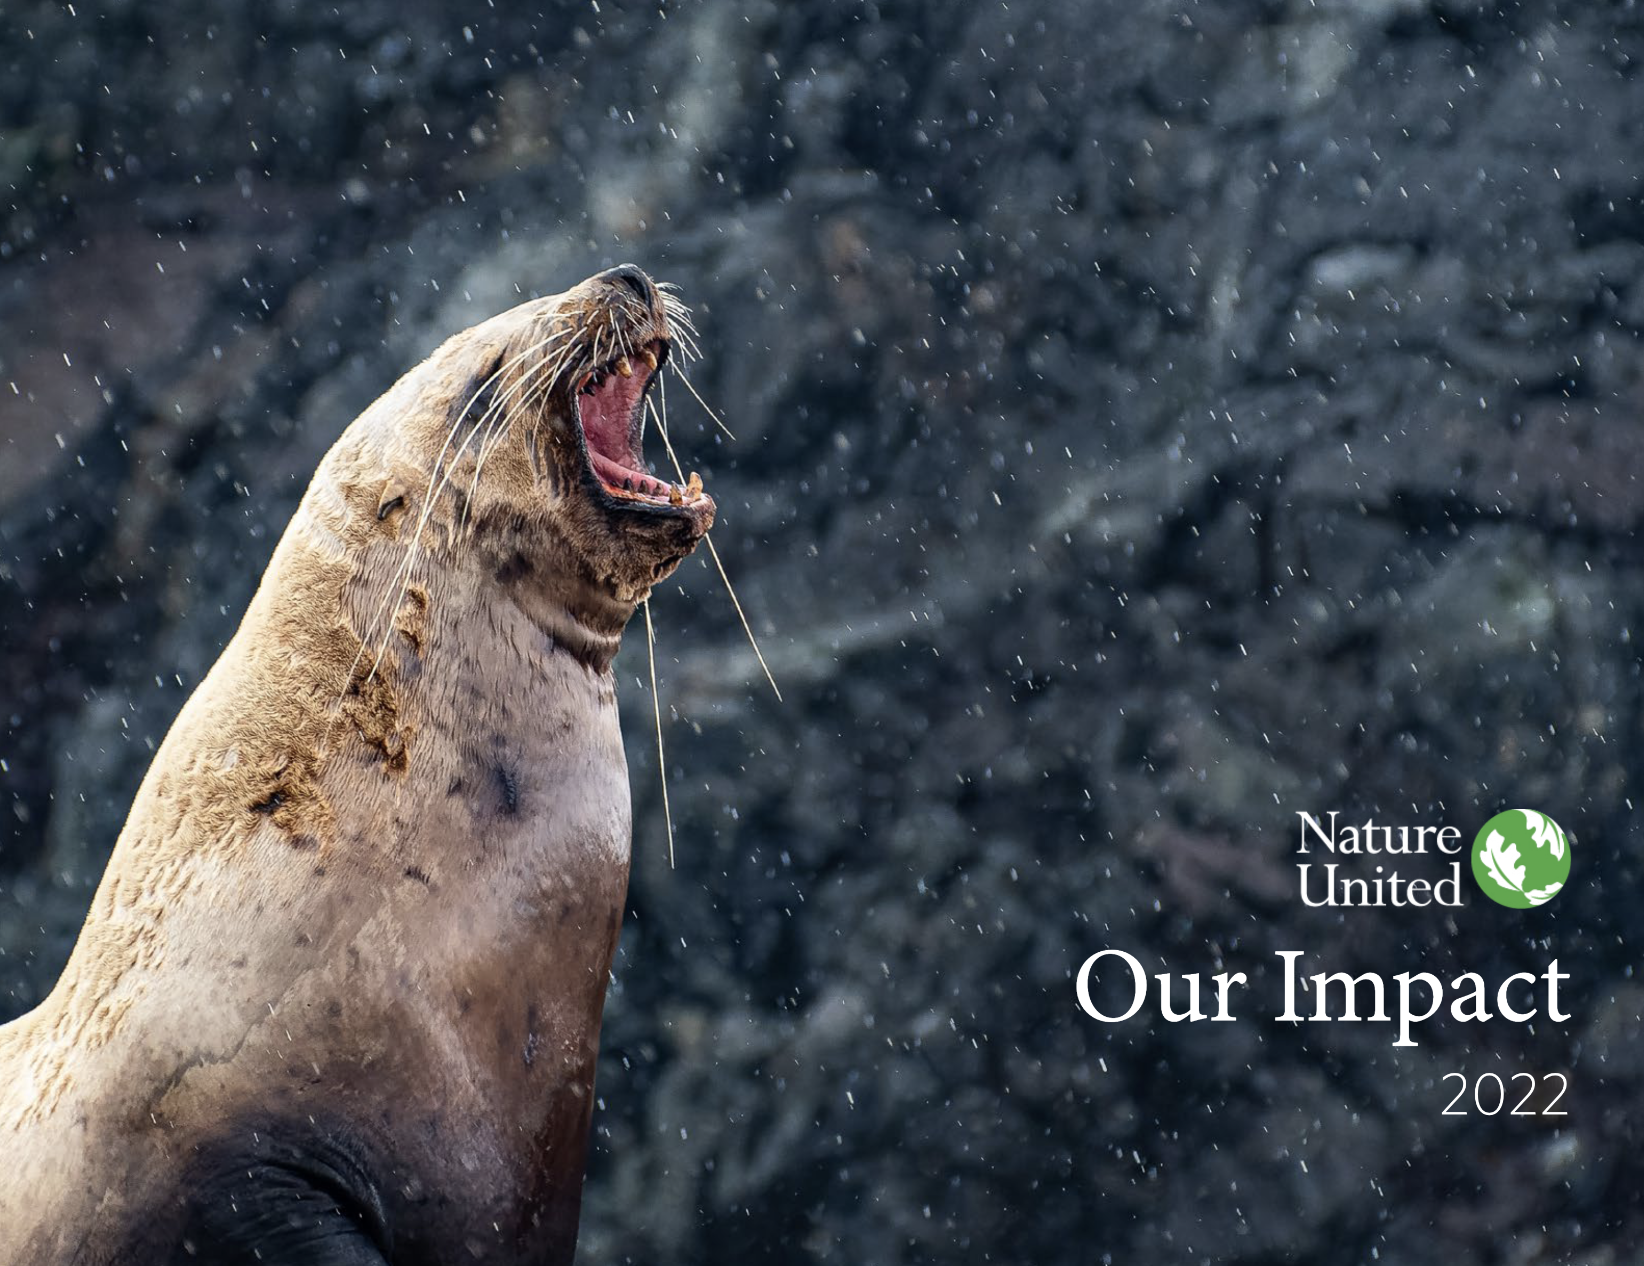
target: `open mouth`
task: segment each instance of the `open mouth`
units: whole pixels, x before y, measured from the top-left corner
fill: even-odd
[[[642,448],[647,394],[669,350],[666,340],[654,339],[632,356],[619,356],[593,370],[581,381],[575,396],[582,436],[592,473],[607,494],[616,500],[651,506],[684,506],[703,497],[701,480],[693,473],[685,485],[672,484],[648,474]]]

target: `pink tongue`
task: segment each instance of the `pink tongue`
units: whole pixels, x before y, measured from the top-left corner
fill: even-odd
[[[642,470],[643,456],[633,449],[630,439],[630,422],[639,404],[648,375],[642,370],[626,378],[613,372],[592,392],[578,397],[583,434],[595,474],[609,488],[617,492],[628,491],[665,499],[669,497],[670,486],[651,477]]]
[[[595,449],[590,441],[589,451],[595,473],[609,487],[620,490],[624,488],[625,483],[632,483],[633,490],[655,496],[667,496],[668,486],[642,473],[631,470],[611,460]]]

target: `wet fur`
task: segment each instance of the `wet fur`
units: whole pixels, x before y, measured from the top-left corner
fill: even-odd
[[[65,973],[45,1003],[0,1031],[0,1238],[20,1262],[105,1264],[168,1261],[383,1262],[569,1263],[574,1246],[600,1018],[625,895],[630,831],[628,790],[609,663],[634,605],[693,548],[713,519],[711,500],[668,514],[612,513],[591,494],[568,410],[575,383],[524,378],[544,354],[590,357],[594,342],[666,332],[663,298],[622,270],[504,314],[453,338],[354,421],[322,463],[233,640],[177,718],[139,792]]]

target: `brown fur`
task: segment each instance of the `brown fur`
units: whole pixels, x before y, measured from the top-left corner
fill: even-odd
[[[365,1165],[376,1166],[399,1260],[569,1262],[574,1241],[600,1017],[626,886],[631,821],[610,661],[634,605],[693,548],[713,519],[709,499],[661,512],[603,505],[584,473],[571,412],[574,374],[549,398],[514,419],[476,476],[476,443],[453,461],[452,426],[489,375],[554,329],[575,331],[589,365],[594,335],[644,340],[668,334],[662,305],[608,273],[555,298],[531,302],[454,337],[352,423],[322,463],[233,640],[177,718],[139,792],[65,973],[45,1003],[0,1032],[0,1244],[26,1246],[17,1261],[111,1263],[164,1260],[185,1223],[197,1169],[240,1131],[340,1129]],[[504,392],[549,350],[502,373]]]

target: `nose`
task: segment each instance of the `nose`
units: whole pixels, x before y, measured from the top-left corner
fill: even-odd
[[[655,286],[647,275],[635,265],[623,264],[608,270],[601,275],[601,279],[613,285],[624,286],[648,306],[654,304],[655,296]]]

